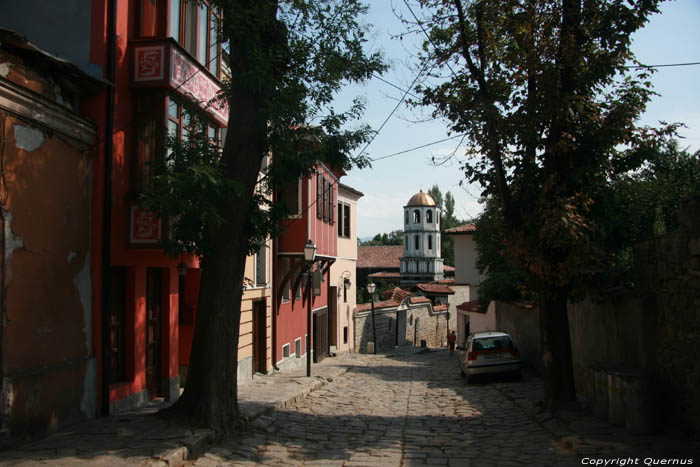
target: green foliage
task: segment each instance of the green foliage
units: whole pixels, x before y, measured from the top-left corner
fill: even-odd
[[[610,252],[611,259],[605,272],[598,275],[598,281],[602,288],[634,282],[632,248],[634,243],[679,228],[677,214],[682,199],[700,193],[700,152],[691,155],[687,150],[681,150],[677,140],[665,140],[658,148],[643,156],[648,162],[640,169],[613,175],[611,183],[594,194],[595,203],[590,214],[596,219],[598,242]],[[486,306],[491,299],[509,300],[533,298],[526,288],[526,274],[507,252],[505,230],[501,213],[493,201],[489,199],[477,221],[476,239],[478,255],[477,265],[481,273],[487,272],[487,276],[479,291],[479,300]],[[624,156],[630,158],[639,156],[630,151]]]
[[[505,254],[518,264],[528,288],[544,295],[578,297],[600,287],[600,276],[606,272],[614,253],[601,238],[604,220],[597,215],[597,197],[604,192],[615,174],[639,168],[662,136],[674,133],[674,125],[655,130],[635,125],[651,95],[648,70],[623,68],[634,58],[629,49],[631,34],[645,23],[650,15],[657,12],[658,1],[606,1],[585,3],[569,0],[534,0],[526,2],[491,0],[420,0],[431,15],[423,59],[452,78],[422,85],[422,99],[414,103],[434,106],[434,115],[447,118],[454,133],[466,133],[469,146],[462,165],[469,182],[478,182],[502,216]],[[636,157],[624,153],[622,147],[634,148]]]
[[[358,99],[347,109],[339,111],[331,106],[334,95],[346,84],[361,82],[386,68],[379,53],[365,54],[367,28],[358,21],[368,8],[358,1],[324,0],[213,0],[223,13],[221,34],[229,52],[226,56],[231,74],[223,80],[223,91],[209,106],[227,101],[231,111],[227,138],[220,152],[206,146],[206,126],[198,126],[191,140],[181,145],[172,139],[168,140],[169,155],[163,157],[167,163],[159,165],[152,184],[143,195],[143,206],[171,220],[173,238],[164,245],[169,255],[191,252],[204,257],[218,255],[211,241],[212,233],[237,209],[247,213],[244,225],[247,253],[256,251],[260,242],[270,235],[278,235],[289,212],[282,203],[269,203],[270,196],[284,186],[312,173],[320,161],[338,172],[370,166],[366,155],[356,156],[351,154],[372,135],[367,125],[349,126],[363,115],[364,103]],[[244,160],[256,161],[256,168],[267,154],[273,154],[263,176],[256,181],[244,176]]]
[[[445,192],[444,198],[438,185],[434,185],[428,192],[435,200],[440,211],[440,230],[443,231],[460,225],[464,222],[456,218],[454,214],[455,202],[454,198],[450,191]],[[441,235],[441,254],[445,264],[454,266],[455,262],[454,251],[454,239],[446,235]]]
[[[376,234],[372,239],[367,241],[360,241],[359,244],[361,246],[384,246],[399,245],[403,245],[403,230],[399,229],[400,230],[395,230],[388,233]]]
[[[375,302],[386,300],[383,297],[385,292],[392,290],[399,286],[393,283],[389,283],[377,282],[376,287],[374,298]],[[371,299],[370,295],[365,286],[362,288],[358,287],[356,290],[356,304],[369,303]]]

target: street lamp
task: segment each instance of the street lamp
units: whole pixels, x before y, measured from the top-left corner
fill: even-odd
[[[376,328],[375,319],[374,302],[373,295],[376,289],[376,285],[372,282],[367,285],[367,291],[370,293],[371,301],[372,325],[373,329],[373,339],[374,345],[373,352],[375,355],[377,351]]]
[[[307,361],[307,377],[311,377],[311,339],[312,323],[311,325],[312,309],[311,303],[312,297],[312,293],[311,289],[312,285],[312,277],[311,266],[310,264],[307,273],[307,335],[306,339]],[[311,263],[315,260],[316,252],[316,245],[309,239],[304,247],[304,258],[307,263]]]

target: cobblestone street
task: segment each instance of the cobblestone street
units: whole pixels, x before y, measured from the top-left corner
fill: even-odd
[[[221,443],[192,463],[196,466],[233,465],[344,465],[408,466],[420,464],[474,466],[544,465],[581,465],[582,457],[635,457],[648,455],[677,458],[691,446],[666,440],[654,444],[649,438],[628,436],[624,431],[581,415],[569,425],[545,415],[527,398],[527,393],[541,391],[540,380],[526,378],[524,382],[493,382],[468,386],[460,376],[457,355],[450,357],[445,350],[407,356],[357,356],[367,364],[359,364],[292,407],[256,420],[257,431],[248,437]]]

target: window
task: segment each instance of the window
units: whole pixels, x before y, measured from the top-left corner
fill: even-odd
[[[282,270],[282,274],[281,279],[284,279],[288,274],[290,270],[290,258],[281,258]],[[290,295],[291,277],[282,291],[282,302],[284,303],[290,301]]]
[[[267,246],[265,242],[262,242],[255,256],[255,285],[258,287],[263,287],[267,285],[267,271],[266,267],[267,257],[266,252]]]
[[[297,180],[286,185],[280,192],[279,201],[285,205],[290,211],[289,218],[296,218],[301,216],[301,180]]]
[[[421,222],[420,217],[420,212],[417,208],[413,213],[413,222],[414,224],[418,224]]]
[[[420,238],[419,234],[418,236],[417,234],[414,239],[415,243],[415,250],[419,250]]]
[[[219,78],[220,63],[220,32],[221,16],[219,10],[215,8],[210,8],[209,2],[199,2],[192,0],[169,0],[169,35],[211,72],[215,77]],[[146,3],[155,2],[159,0],[140,0],[145,3],[142,11],[146,11]],[[142,23],[142,35],[145,28]],[[143,13],[142,17],[150,18]]]
[[[334,222],[334,208],[333,201],[335,190],[334,183],[326,178],[320,173],[320,172],[316,172],[316,208],[317,218],[323,222],[333,224]]]
[[[428,250],[432,250],[432,241],[433,239],[432,235],[429,235],[428,238]]]
[[[338,204],[338,236],[348,238],[350,238],[351,234],[350,206],[350,205],[339,201]]]
[[[346,344],[347,344],[348,340],[348,327],[346,326],[344,326],[343,331],[343,343]]]
[[[291,344],[287,343],[282,346],[282,353],[283,358],[288,358],[290,355],[290,345]]]
[[[426,222],[428,223],[432,223],[433,221],[433,215],[432,210],[428,210],[426,213]]]
[[[409,212],[407,209],[405,212],[405,224],[407,225],[409,222]]]
[[[305,284],[305,282],[301,276],[303,269],[303,260],[296,260],[294,265],[296,269],[296,273],[294,275],[293,284],[298,284],[294,292],[294,296],[296,300],[301,299],[302,292],[302,288]]]
[[[141,0],[140,5],[140,10],[139,35],[142,37],[152,37],[158,35],[157,27],[158,9],[159,0]]]
[[[180,30],[181,8],[181,0],[170,0],[169,11],[170,16],[169,19],[169,31],[170,35],[175,41],[180,42]]]
[[[404,238],[404,247],[406,251],[408,251],[409,245],[408,246],[409,241],[408,239],[408,235],[405,235]]]
[[[294,343],[295,347],[295,353],[297,358],[300,358],[302,354],[301,345],[301,338],[296,338]]]

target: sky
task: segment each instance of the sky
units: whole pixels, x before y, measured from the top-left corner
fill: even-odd
[[[459,219],[468,220],[478,215],[481,209],[478,201],[481,190],[480,186],[460,185],[465,177],[454,160],[439,167],[431,164],[431,157],[447,156],[455,152],[460,139],[456,138],[374,162],[372,168],[354,169],[340,181],[364,193],[358,204],[358,237],[365,238],[403,228],[403,207],[412,195],[438,184],[443,194],[450,190],[456,201],[455,214]],[[633,36],[633,50],[640,61],[648,65],[700,62],[700,0],[677,0],[662,4],[661,14],[653,16],[646,26]],[[648,106],[641,123],[654,126],[660,121],[685,123],[688,127],[680,130],[681,147],[687,147],[693,152],[700,150],[700,66],[661,67],[651,78],[657,94]],[[402,0],[368,0],[371,9],[365,20],[371,27],[369,50],[382,52],[391,67],[381,78],[406,90],[415,79],[415,50],[422,42],[422,37],[394,38],[406,29],[393,11],[408,17],[409,11]],[[445,121],[426,121],[425,115],[402,104],[387,122],[366,150],[368,156],[375,159],[444,139],[449,137]],[[363,86],[350,87],[341,93],[337,102],[343,103],[360,94],[366,101],[367,107],[363,121],[377,131],[392,111],[404,93],[379,79],[374,78]],[[413,0],[411,6],[416,14],[421,15],[418,7]]]

